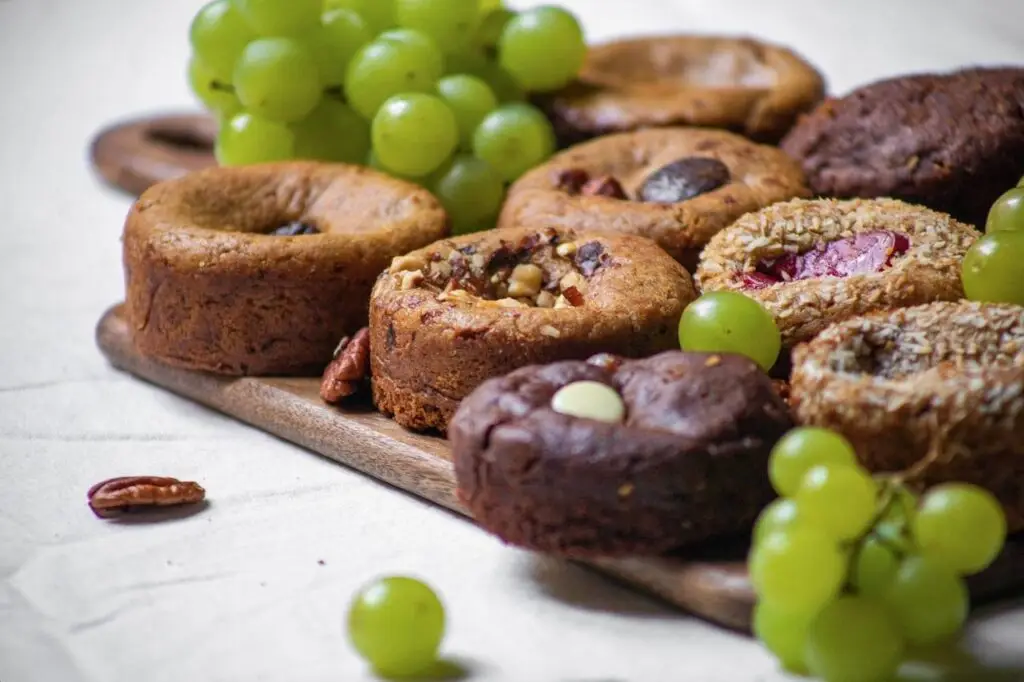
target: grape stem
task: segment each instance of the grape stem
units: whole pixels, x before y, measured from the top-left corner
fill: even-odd
[[[872,538],[895,555],[900,560],[904,554],[902,549],[893,545],[888,539],[877,533],[877,526],[892,511],[894,504],[899,504],[903,509],[905,519],[907,510],[903,499],[897,493],[902,484],[897,480],[886,480],[883,484],[880,496],[882,501],[866,531],[852,541],[852,549],[849,556],[847,571],[847,579],[842,590],[846,593],[855,593],[856,573],[861,553],[866,541]],[[908,528],[904,522],[902,532],[909,532]]]

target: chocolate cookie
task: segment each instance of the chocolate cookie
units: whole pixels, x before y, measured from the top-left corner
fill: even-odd
[[[627,356],[644,356],[677,347],[677,323],[685,306],[696,297],[689,274],[651,241],[637,237],[579,232],[573,230],[516,228],[478,233],[442,241],[396,259],[375,285],[370,302],[370,350],[373,397],[378,408],[407,428],[445,430],[460,401],[482,382],[523,366],[612,352]]]
[[[551,226],[641,235],[653,239],[675,259],[692,266],[700,249],[715,233],[744,214],[779,201],[811,195],[796,164],[778,149],[757,144],[732,133],[691,128],[667,128],[612,135],[582,144],[565,151],[524,175],[510,189],[498,225]]]
[[[653,127],[694,126],[731,130],[761,142],[775,143],[790,129],[799,114],[812,108],[824,96],[824,80],[812,66],[790,50],[751,39],[704,36],[667,36],[613,41],[592,47],[576,82],[557,94],[538,101],[551,119],[564,146],[602,135]]]
[[[792,425],[788,409],[765,374],[753,362],[741,356],[672,352],[634,361],[605,356],[579,361],[527,367],[484,383],[463,402],[451,424],[450,433],[459,497],[480,524],[507,542],[532,549],[576,557],[660,554],[675,548],[748,529],[763,506],[773,498],[766,472],[770,448]],[[618,395],[621,410],[608,409]],[[571,389],[577,396],[563,397]]]
[[[377,276],[394,257],[447,235],[447,216],[434,196],[420,188],[361,167],[297,162],[229,168],[212,168],[156,185],[143,193],[130,212],[123,232],[127,314],[138,350],[169,364],[227,374],[316,374],[329,362],[338,339],[366,325],[369,293]]]
[[[1014,186],[1024,172],[1024,68],[971,69],[943,75],[929,74],[889,79],[862,87],[839,99],[827,101],[800,121],[781,143],[782,149],[800,161],[815,193],[839,197],[892,197],[929,206],[983,229],[990,205],[1006,190]]]

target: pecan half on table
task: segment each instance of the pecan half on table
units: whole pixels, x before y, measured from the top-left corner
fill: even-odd
[[[150,476],[129,476],[110,479],[94,485],[88,492],[88,503],[94,514],[101,519],[116,516],[123,513],[155,508],[199,503],[205,499],[205,491],[198,483],[190,481],[181,481],[175,478]]]
[[[368,377],[370,372],[369,349],[369,335],[368,328],[361,328],[354,336],[343,338],[335,352],[335,357],[323,373],[319,396],[327,403],[335,404],[356,393]]]

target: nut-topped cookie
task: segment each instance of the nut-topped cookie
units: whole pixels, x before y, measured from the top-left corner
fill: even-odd
[[[375,284],[370,305],[370,351],[373,394],[376,407],[410,429],[444,431],[459,402],[482,382],[525,365],[585,357],[605,351],[635,358],[677,347],[676,327],[683,308],[696,296],[688,273],[651,241],[639,237],[557,229],[510,228],[463,236],[439,242],[397,258]]]
[[[575,83],[560,92],[540,100],[563,144],[572,144],[598,136],[653,127],[696,126],[734,131],[758,141],[775,143],[790,129],[798,115],[812,108],[824,96],[824,81],[815,68],[789,49],[748,38],[680,35],[618,40],[593,46]]]
[[[338,339],[366,325],[369,293],[377,276],[394,257],[447,235],[448,219],[437,199],[421,188],[362,167],[298,162],[229,168],[212,168],[156,185],[142,195],[129,214],[124,231],[127,314],[136,346],[145,354],[170,364],[225,374],[316,374],[330,361]]]
[[[689,265],[696,261],[696,254],[711,237],[743,214],[790,198],[810,196],[801,171],[792,160],[775,148],[758,144],[731,133],[693,128],[663,128],[611,135],[570,148],[520,178],[510,189],[498,225],[551,226],[641,235],[652,239],[676,259]]]

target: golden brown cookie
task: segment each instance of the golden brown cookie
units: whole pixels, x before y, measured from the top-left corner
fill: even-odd
[[[696,296],[688,273],[652,242],[639,237],[557,229],[508,228],[444,240],[396,259],[375,285],[370,304],[370,352],[374,403],[403,426],[419,430],[445,430],[460,401],[485,380],[527,365],[588,357],[602,351],[635,358],[678,347],[677,324],[684,307]]]
[[[699,250],[714,234],[744,214],[779,201],[810,195],[799,166],[776,148],[758,144],[731,133],[693,128],[664,128],[612,135],[581,144],[556,155],[547,163],[528,172],[511,187],[498,226],[558,227],[634,234],[651,238],[678,260],[692,266]]]
[[[617,40],[592,47],[576,82],[562,91],[539,102],[552,120],[562,144],[571,144],[602,135],[645,128],[671,126],[697,126],[730,130],[758,141],[775,143],[792,127],[798,116],[820,102],[824,95],[824,81],[816,69],[789,49],[746,38],[711,36],[680,35]]]
[[[318,374],[330,360],[338,339],[366,324],[369,293],[377,276],[394,257],[447,235],[447,216],[436,199],[423,189],[359,166],[291,162],[243,167],[208,169],[153,186],[140,197],[128,216],[124,231],[127,314],[138,350],[169,364],[227,374]]]

